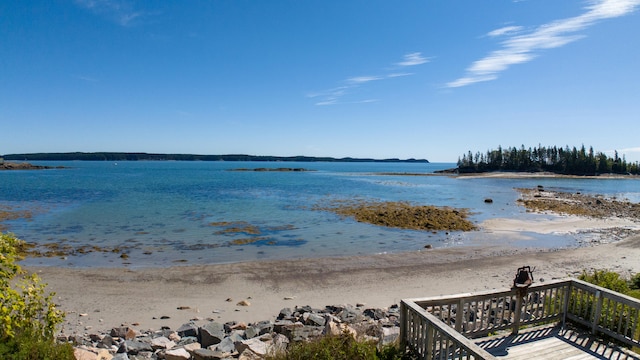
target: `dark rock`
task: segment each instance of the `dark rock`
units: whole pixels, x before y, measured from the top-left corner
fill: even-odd
[[[183,337],[178,341],[177,346],[182,346],[198,342],[198,340],[196,337],[190,336],[186,336],[188,337]]]
[[[310,306],[306,305],[307,306],[296,307],[296,311],[295,312],[301,315],[308,312],[312,312],[313,310]]]
[[[112,328],[110,334],[113,337],[126,338],[127,333],[129,330],[129,328],[127,327],[118,327],[116,328]]]
[[[290,341],[295,342],[305,341],[321,336],[324,330],[324,327],[321,327],[304,325],[301,327],[295,327],[291,328],[288,334],[284,334]]]
[[[198,335],[198,328],[195,324],[191,323],[186,323],[181,326],[176,332],[177,332],[179,336],[184,337],[197,337]]]
[[[138,340],[125,340],[124,344],[126,348],[126,352],[131,355],[135,355],[139,353],[139,352],[146,351],[152,352],[153,350],[150,343],[143,342]]]
[[[386,316],[383,310],[379,309],[366,309],[362,314],[374,320],[380,320],[386,317]]]
[[[234,351],[235,351],[235,343],[243,340],[245,339],[239,338],[225,337],[221,342],[217,344],[216,349],[217,351],[226,353],[230,353]]]
[[[277,333],[283,333],[283,329],[284,327],[293,325],[295,323],[291,320],[277,320],[274,324],[274,331]]]
[[[289,308],[283,308],[278,315],[277,319],[279,320],[288,319],[293,315],[293,311]]]
[[[361,313],[358,310],[351,308],[346,307],[336,315],[343,322],[355,322],[361,320],[363,317]]]
[[[220,323],[216,322],[210,322],[199,328],[200,337],[200,342],[203,348],[220,343],[224,339],[225,335],[224,325]]]
[[[317,326],[324,326],[326,322],[326,319],[322,316],[315,313],[307,313],[305,317],[306,317],[304,324],[306,325]]]

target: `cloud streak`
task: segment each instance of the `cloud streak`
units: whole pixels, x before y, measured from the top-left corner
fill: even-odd
[[[429,59],[422,56],[420,52],[413,52],[415,53],[411,53],[404,55],[404,60],[398,63],[396,63],[396,65],[405,67],[406,66],[411,66],[420,65],[425,63],[429,61]]]
[[[533,60],[543,50],[561,47],[584,37],[577,33],[602,20],[623,16],[632,12],[640,5],[640,0],[600,0],[592,2],[585,8],[585,12],[578,16],[551,22],[537,27],[526,33],[521,26],[508,26],[491,31],[486,35],[492,37],[508,36],[501,44],[503,47],[490,53],[483,58],[474,62],[468,67],[464,76],[446,84],[447,87],[452,88],[465,86],[480,82],[498,79],[498,74],[513,65],[521,64]]]
[[[122,26],[127,27],[133,25],[135,21],[145,15],[143,12],[134,10],[133,5],[127,1],[121,0],[75,0],[76,4],[83,8],[87,9],[96,14],[104,16],[117,23]]]
[[[346,96],[355,92],[359,88],[369,83],[376,81],[381,81],[401,77],[413,75],[413,73],[407,72],[401,72],[396,70],[419,65],[429,62],[431,59],[421,56],[423,55],[419,52],[405,54],[402,61],[395,63],[395,67],[388,71],[395,71],[385,73],[381,75],[371,75],[350,77],[342,81],[343,85],[333,88],[308,94],[307,97],[312,98],[317,98],[316,106],[323,106],[341,104],[349,104],[370,103],[379,101],[379,99],[370,99],[350,101],[342,101],[341,99]]]

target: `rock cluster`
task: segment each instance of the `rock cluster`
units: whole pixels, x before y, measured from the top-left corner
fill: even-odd
[[[406,202],[385,202],[363,201],[357,199],[344,201],[334,201],[327,205],[321,205],[314,208],[317,210],[330,211],[345,217],[351,217],[358,221],[381,226],[417,230],[438,231],[442,230],[455,231],[470,231],[477,230],[477,226],[467,219],[469,210],[444,207],[413,205]]]
[[[621,200],[613,198],[607,198],[601,195],[592,195],[545,190],[541,185],[534,189],[520,188],[515,189],[521,193],[522,197],[517,202],[532,211],[541,212],[549,211],[554,213],[584,216],[595,218],[607,218],[614,217],[627,218],[635,220],[640,219],[640,204],[631,202],[625,199]]]
[[[211,321],[200,327],[191,322],[184,324],[176,330],[165,328],[156,331],[150,330],[140,332],[126,326],[113,328],[110,332],[85,335],[59,336],[58,340],[74,343],[76,360],[114,360],[153,359],[180,360],[263,359],[269,354],[273,354],[285,350],[290,343],[304,341],[325,335],[336,335],[347,332],[358,338],[368,339],[381,344],[388,344],[396,341],[399,335],[399,307],[394,305],[387,309],[366,308],[362,305],[356,306],[342,305],[340,306],[328,306],[323,309],[314,309],[308,306],[281,309],[275,321],[263,321],[247,324],[235,322],[222,323]]]
[[[62,169],[65,167],[59,166],[55,167],[49,166],[34,165],[26,162],[0,162],[0,170],[31,170],[54,169]]]

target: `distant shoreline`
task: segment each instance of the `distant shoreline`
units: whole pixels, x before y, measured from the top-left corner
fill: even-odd
[[[280,156],[265,156],[241,154],[210,155],[188,154],[169,154],[147,153],[109,152],[95,152],[91,153],[79,152],[74,152],[70,153],[40,153],[18,154],[10,154],[4,155],[4,160],[21,161],[146,161],[242,161],[265,162],[365,162],[388,163],[429,163],[428,159],[405,159],[391,158],[387,159],[357,158],[347,157],[341,158],[327,157],[293,156],[286,157]]]

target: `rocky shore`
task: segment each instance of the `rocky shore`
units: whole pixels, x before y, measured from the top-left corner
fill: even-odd
[[[522,198],[517,201],[531,211],[540,212],[548,212],[556,214],[574,215],[600,219],[613,217],[634,219],[636,220],[640,219],[640,204],[631,202],[623,199],[610,198],[600,195],[586,195],[579,192],[575,193],[562,192],[558,191],[549,191],[540,185],[535,189],[526,189],[520,188],[516,189],[521,193]]]
[[[4,161],[0,163],[0,170],[32,170],[55,169],[61,169],[65,167],[61,166],[55,166],[57,167],[48,166],[34,165],[30,163],[24,162],[14,163],[16,162],[8,162]]]
[[[235,321],[221,323],[211,319],[203,325],[198,326],[195,322],[188,322],[174,330],[168,327],[157,330],[139,331],[125,324],[114,328],[107,332],[91,332],[80,335],[58,335],[58,341],[74,343],[76,360],[105,360],[148,359],[183,360],[262,359],[266,356],[285,350],[290,343],[305,341],[324,335],[337,335],[346,332],[357,338],[372,341],[378,344],[387,345],[397,341],[399,334],[399,308],[397,304],[385,309],[367,308],[362,304],[354,305],[327,306],[322,309],[315,309],[309,306],[282,309],[277,316],[275,321],[267,320],[248,324]]]

